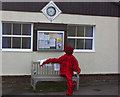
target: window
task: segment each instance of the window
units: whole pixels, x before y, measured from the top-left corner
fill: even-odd
[[[67,45],[69,45],[73,47],[75,52],[94,52],[94,26],[77,26],[69,25],[68,28],[68,33],[67,40],[68,38]]]
[[[32,51],[32,38],[33,26],[32,24],[28,24],[12,23],[2,23],[2,51]]]
[[[37,50],[46,50],[49,51],[47,50],[52,51],[62,51],[64,48],[64,31],[37,31]]]

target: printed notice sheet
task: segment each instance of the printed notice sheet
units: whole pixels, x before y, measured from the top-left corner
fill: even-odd
[[[39,43],[39,48],[44,48],[45,45],[45,41],[44,40],[40,40]]]
[[[60,64],[59,63],[55,63],[54,66],[54,71],[60,71]]]
[[[45,40],[49,40],[49,35],[44,35]]]
[[[62,42],[57,41],[56,49],[62,49]]]
[[[50,44],[49,40],[45,40],[44,48],[50,48]]]
[[[50,38],[50,47],[55,47],[55,38]]]
[[[57,33],[50,33],[49,36],[50,34],[50,38],[57,38]]]
[[[57,38],[62,38],[62,34],[57,34]]]
[[[39,33],[39,40],[44,40],[44,33]]]

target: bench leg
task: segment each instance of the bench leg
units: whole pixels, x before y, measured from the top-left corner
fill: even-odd
[[[33,84],[33,89],[35,92],[36,88],[36,83],[38,82],[34,81]]]
[[[77,90],[79,90],[79,79],[77,77]]]
[[[77,74],[77,90],[79,90],[79,74]]]
[[[31,85],[33,88],[33,80],[31,78]]]

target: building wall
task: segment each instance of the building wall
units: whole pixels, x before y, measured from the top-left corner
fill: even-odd
[[[0,76],[2,73],[2,57],[1,44],[1,33],[0,34]],[[0,12],[0,20],[1,22],[2,18],[2,12]],[[1,25],[2,27],[1,23],[0,21],[0,32],[1,32]],[[1,6],[1,1],[0,4]]]
[[[120,64],[120,19],[119,17],[118,24],[118,64]],[[120,73],[120,65],[118,65],[118,69]]]
[[[75,52],[74,54],[78,61],[82,70],[82,73],[80,74],[103,74],[118,73],[118,19],[117,17],[113,17],[95,16],[75,15],[69,14],[62,14],[57,17],[54,21],[50,22],[42,13],[28,12],[23,12],[7,11],[3,11],[2,14],[2,21],[22,22],[27,22],[36,23],[40,22],[41,23],[55,23],[72,24],[91,25],[96,25],[95,38],[95,52],[88,53],[87,51],[86,53],[80,52]],[[65,53],[63,52],[2,52],[2,63],[3,75],[29,75],[31,70],[31,63],[33,60],[37,60],[52,57],[58,57]]]

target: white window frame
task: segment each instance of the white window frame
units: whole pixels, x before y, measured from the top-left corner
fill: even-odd
[[[84,49],[74,49],[74,52],[95,52],[95,26],[91,26],[93,27],[93,37],[77,37],[67,36],[67,39],[92,39],[93,40],[92,43],[92,50]],[[84,28],[85,30],[85,25]],[[75,42],[75,44],[76,44],[76,43]]]
[[[14,22],[2,22],[1,24],[3,24],[3,23],[11,23],[13,25],[13,24],[30,24],[31,25],[31,35],[4,35],[2,34],[2,27],[1,27],[1,49],[2,49],[2,51],[32,52],[33,51],[33,24],[32,23],[14,23]],[[15,49],[15,48],[2,48],[2,39],[3,37],[19,37],[22,38],[22,37],[30,37],[31,38],[31,48],[30,49],[22,49],[22,48]],[[1,26],[3,26],[1,25]],[[13,45],[11,44],[11,45]]]

